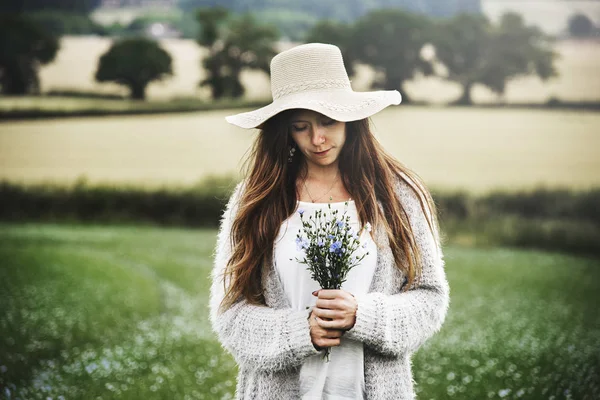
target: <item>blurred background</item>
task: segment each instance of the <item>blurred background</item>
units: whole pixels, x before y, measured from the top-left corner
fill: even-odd
[[[285,0],[0,0],[0,310],[0,399],[226,399],[234,396],[236,365],[221,348],[208,325],[207,300],[216,230],[224,204],[243,171],[243,162],[257,133],[228,125],[223,117],[270,104],[269,63],[274,54],[305,42],[328,42],[340,46],[355,91],[399,89],[404,99],[400,106],[388,108],[372,118],[374,133],[387,150],[424,179],[438,204],[452,304],[443,328],[412,357],[417,395],[424,399],[600,399],[600,207],[600,1],[556,0],[307,0],[300,2]]]

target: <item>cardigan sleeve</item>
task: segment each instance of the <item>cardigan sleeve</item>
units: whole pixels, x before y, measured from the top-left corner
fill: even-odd
[[[291,309],[274,309],[269,307],[250,304],[244,299],[239,300],[222,313],[218,308],[225,295],[223,273],[232,251],[230,236],[231,227],[236,211],[243,183],[239,183],[229,201],[221,220],[214,257],[209,307],[212,328],[224,348],[232,354],[238,365],[266,371],[276,371],[301,364],[306,357],[319,353],[312,344],[310,335],[307,311],[295,311]]]
[[[436,243],[439,243],[439,233],[436,228],[432,234],[417,196],[408,184],[401,182],[397,188],[402,204],[406,211],[416,240],[416,244],[421,253],[422,265],[422,276],[418,286],[413,285],[408,291],[391,295],[375,292],[355,296],[358,304],[355,325],[344,336],[361,342],[384,355],[397,356],[416,351],[423,343],[440,329],[445,319],[449,305],[449,287],[445,274],[445,265],[441,249]],[[438,241],[434,240],[434,234]]]

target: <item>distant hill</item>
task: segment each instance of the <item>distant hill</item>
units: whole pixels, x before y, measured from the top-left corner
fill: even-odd
[[[326,19],[344,22],[352,22],[372,10],[384,8],[398,8],[435,17],[445,17],[454,15],[461,12],[481,13],[481,0],[300,0],[179,0],[179,6],[187,13],[199,7],[211,7],[220,6],[228,9],[235,13],[251,12],[262,22],[277,26],[283,37],[293,40],[301,40],[309,29],[319,20]]]
[[[263,12],[272,13],[276,11],[281,12],[291,12],[304,14],[319,19],[325,18],[346,21],[351,21],[363,15],[372,9],[385,8],[400,8],[433,16],[449,16],[461,12],[479,13],[481,11],[480,0],[342,0],[255,0],[179,0],[180,6],[188,11],[198,7],[222,6],[236,12]]]

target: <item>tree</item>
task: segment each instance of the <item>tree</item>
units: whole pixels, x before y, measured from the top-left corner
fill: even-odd
[[[198,43],[209,49],[209,54],[202,62],[203,66],[207,72],[207,77],[200,82],[200,86],[210,86],[213,99],[218,99],[224,97],[239,98],[245,93],[240,80],[240,75],[243,69],[258,69],[268,73],[271,59],[276,53],[274,48],[275,42],[278,38],[278,33],[273,27],[259,25],[251,14],[245,14],[235,18],[230,18],[228,10],[216,6],[215,8],[200,9],[197,14],[197,19],[201,26]]]
[[[131,38],[116,42],[106,53],[101,56],[95,78],[99,82],[115,82],[130,88],[131,98],[144,100],[147,85],[153,81],[161,80],[172,75],[172,59],[168,52],[161,48],[157,42],[144,38]]]
[[[60,11],[40,11],[27,13],[27,14],[33,21],[55,35],[59,36],[68,35],[92,35],[90,34],[102,35],[106,34],[104,27],[96,23],[87,15]]]
[[[472,104],[470,95],[472,86],[477,82],[481,81],[481,71],[490,40],[491,25],[488,19],[482,15],[466,14],[460,14],[451,19],[440,22],[436,31],[438,35],[433,41],[437,60],[443,63],[449,73],[445,79],[460,83],[463,88],[462,96],[455,103],[462,104]]]
[[[594,26],[591,20],[586,15],[582,14],[577,14],[572,16],[569,20],[568,25],[569,32],[572,36],[579,37],[587,37],[591,36],[594,30]]]
[[[503,94],[507,83],[511,79],[519,76],[535,74],[544,81],[557,74],[553,64],[554,59],[557,55],[551,48],[552,39],[536,27],[526,26],[521,16],[513,13],[506,13],[502,17],[498,25],[494,26],[484,17],[479,15],[461,14],[440,23],[437,28],[435,37],[432,41],[435,48],[435,59],[445,65],[448,72],[444,78],[459,83],[463,86],[463,92],[456,104],[472,104],[470,93],[473,85],[477,83],[483,84],[498,94]]]
[[[5,0],[0,3],[0,11],[5,12],[20,12],[43,11],[55,11],[72,12],[86,14],[99,6],[102,0],[16,0]]]
[[[26,17],[17,15],[0,15],[0,81],[1,91],[6,94],[20,95],[39,90],[38,66],[51,62],[55,57],[59,48],[59,43],[57,38],[49,33]]]
[[[358,61],[370,65],[382,76],[373,83],[373,87],[389,90],[399,89],[403,97],[403,102],[409,103],[410,99],[403,87],[404,82],[411,79],[418,71],[428,76],[433,73],[433,66],[421,57],[421,50],[428,41],[430,22],[426,17],[397,10],[392,9],[373,11],[356,22],[349,50]]]

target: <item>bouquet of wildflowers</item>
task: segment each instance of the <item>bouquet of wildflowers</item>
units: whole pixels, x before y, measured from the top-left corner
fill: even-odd
[[[354,253],[361,245],[359,240],[363,230],[371,231],[371,226],[369,222],[358,232],[350,226],[350,216],[346,215],[348,203],[346,201],[344,212],[339,216],[339,210],[332,210],[328,204],[328,213],[318,209],[314,214],[306,218],[302,209],[298,210],[302,223],[302,228],[298,233],[296,239],[297,248],[304,251],[305,257],[296,261],[306,264],[312,278],[324,289],[340,289],[346,279],[348,272],[362,261],[368,252],[358,255]],[[329,348],[324,355],[329,359]],[[361,248],[366,250],[366,242]]]

